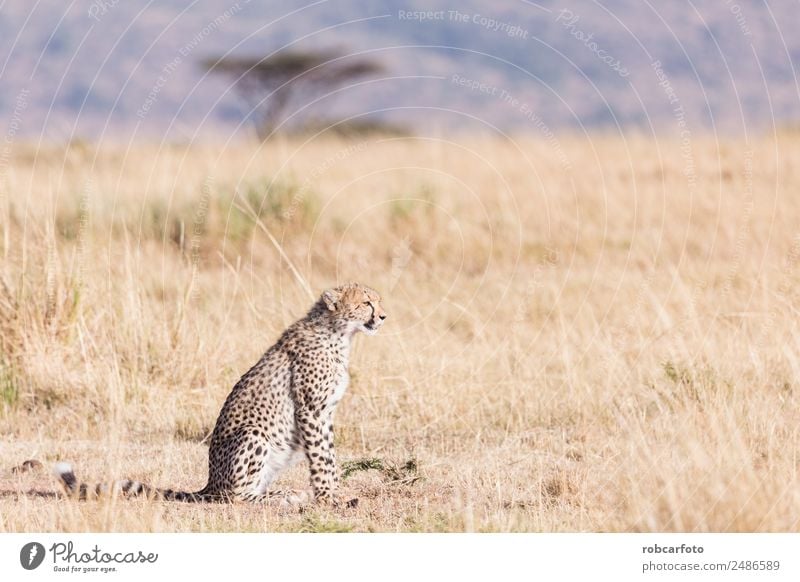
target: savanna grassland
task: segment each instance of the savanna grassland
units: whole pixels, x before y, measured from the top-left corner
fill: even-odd
[[[264,144],[73,144],[62,147],[17,143],[0,162],[0,531],[796,531],[800,519],[799,438],[800,422],[800,231],[800,137],[788,135],[742,140],[695,137],[685,144],[634,136],[505,141],[478,137],[449,141],[419,138],[280,139]],[[206,483],[207,438],[228,390],[323,288],[354,279],[379,289],[390,317],[378,336],[357,338],[351,363],[352,383],[337,412],[336,441],[346,495],[360,498],[358,508],[291,511],[248,505],[196,505],[116,499],[82,502],[56,498],[57,485],[47,471],[11,472],[26,459],[71,461],[87,481],[127,477],[160,486],[197,490]],[[306,466],[297,466],[277,486],[303,488],[308,477]]]

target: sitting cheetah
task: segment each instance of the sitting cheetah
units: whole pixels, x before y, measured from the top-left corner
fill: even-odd
[[[338,482],[334,453],[333,412],[349,384],[348,364],[352,339],[359,330],[373,336],[387,318],[377,291],[357,283],[351,283],[324,291],[307,315],[286,329],[279,339],[237,383],[228,396],[217,419],[210,443],[208,484],[201,490],[193,493],[154,488],[131,480],[118,481],[113,488],[127,495],[144,495],[167,500],[190,501],[263,501],[269,498],[268,489],[277,475],[305,455],[310,465],[310,478],[315,500],[322,502],[333,501]],[[108,489],[103,484],[92,488],[78,482],[70,466],[59,462],[55,468],[68,494],[86,498],[89,493],[100,494]]]

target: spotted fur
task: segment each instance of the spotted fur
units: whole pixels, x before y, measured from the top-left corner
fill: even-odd
[[[315,500],[323,502],[333,501],[339,483],[334,451],[333,418],[335,409],[349,382],[348,365],[352,340],[357,332],[376,333],[386,318],[378,292],[355,282],[324,291],[307,315],[287,328],[278,340],[236,384],[225,401],[212,434],[209,451],[207,485],[198,492],[185,492],[154,488],[132,480],[118,481],[110,486],[100,485],[92,487],[79,483],[69,465],[60,462],[55,469],[68,494],[83,498],[112,491],[128,495],[140,495],[178,501],[263,501],[270,497],[269,489],[276,476],[303,457],[309,462],[311,486]]]

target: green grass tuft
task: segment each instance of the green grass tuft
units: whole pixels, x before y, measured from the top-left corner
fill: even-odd
[[[6,407],[13,407],[19,402],[19,384],[15,374],[13,368],[0,359],[0,400]]]

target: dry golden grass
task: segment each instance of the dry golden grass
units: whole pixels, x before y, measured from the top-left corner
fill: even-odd
[[[789,135],[750,142],[695,137],[688,151],[676,143],[633,136],[564,139],[558,147],[539,141],[401,139],[277,141],[264,145],[74,145],[59,149],[18,145],[0,173],[0,339],[0,531],[793,531],[800,520],[798,461],[800,334],[798,327],[800,139]],[[206,484],[206,436],[229,389],[290,322],[311,304],[303,280],[316,294],[326,286],[353,278],[381,290],[390,319],[378,337],[358,337],[351,366],[353,381],[337,413],[338,458],[352,471],[343,486],[362,501],[357,509],[292,512],[237,504],[224,506],[113,500],[83,503],[55,498],[56,483],[44,473],[11,474],[11,468],[27,459],[71,460],[84,480],[130,477],[161,486],[197,489]],[[278,485],[303,488],[307,469],[297,466]]]

